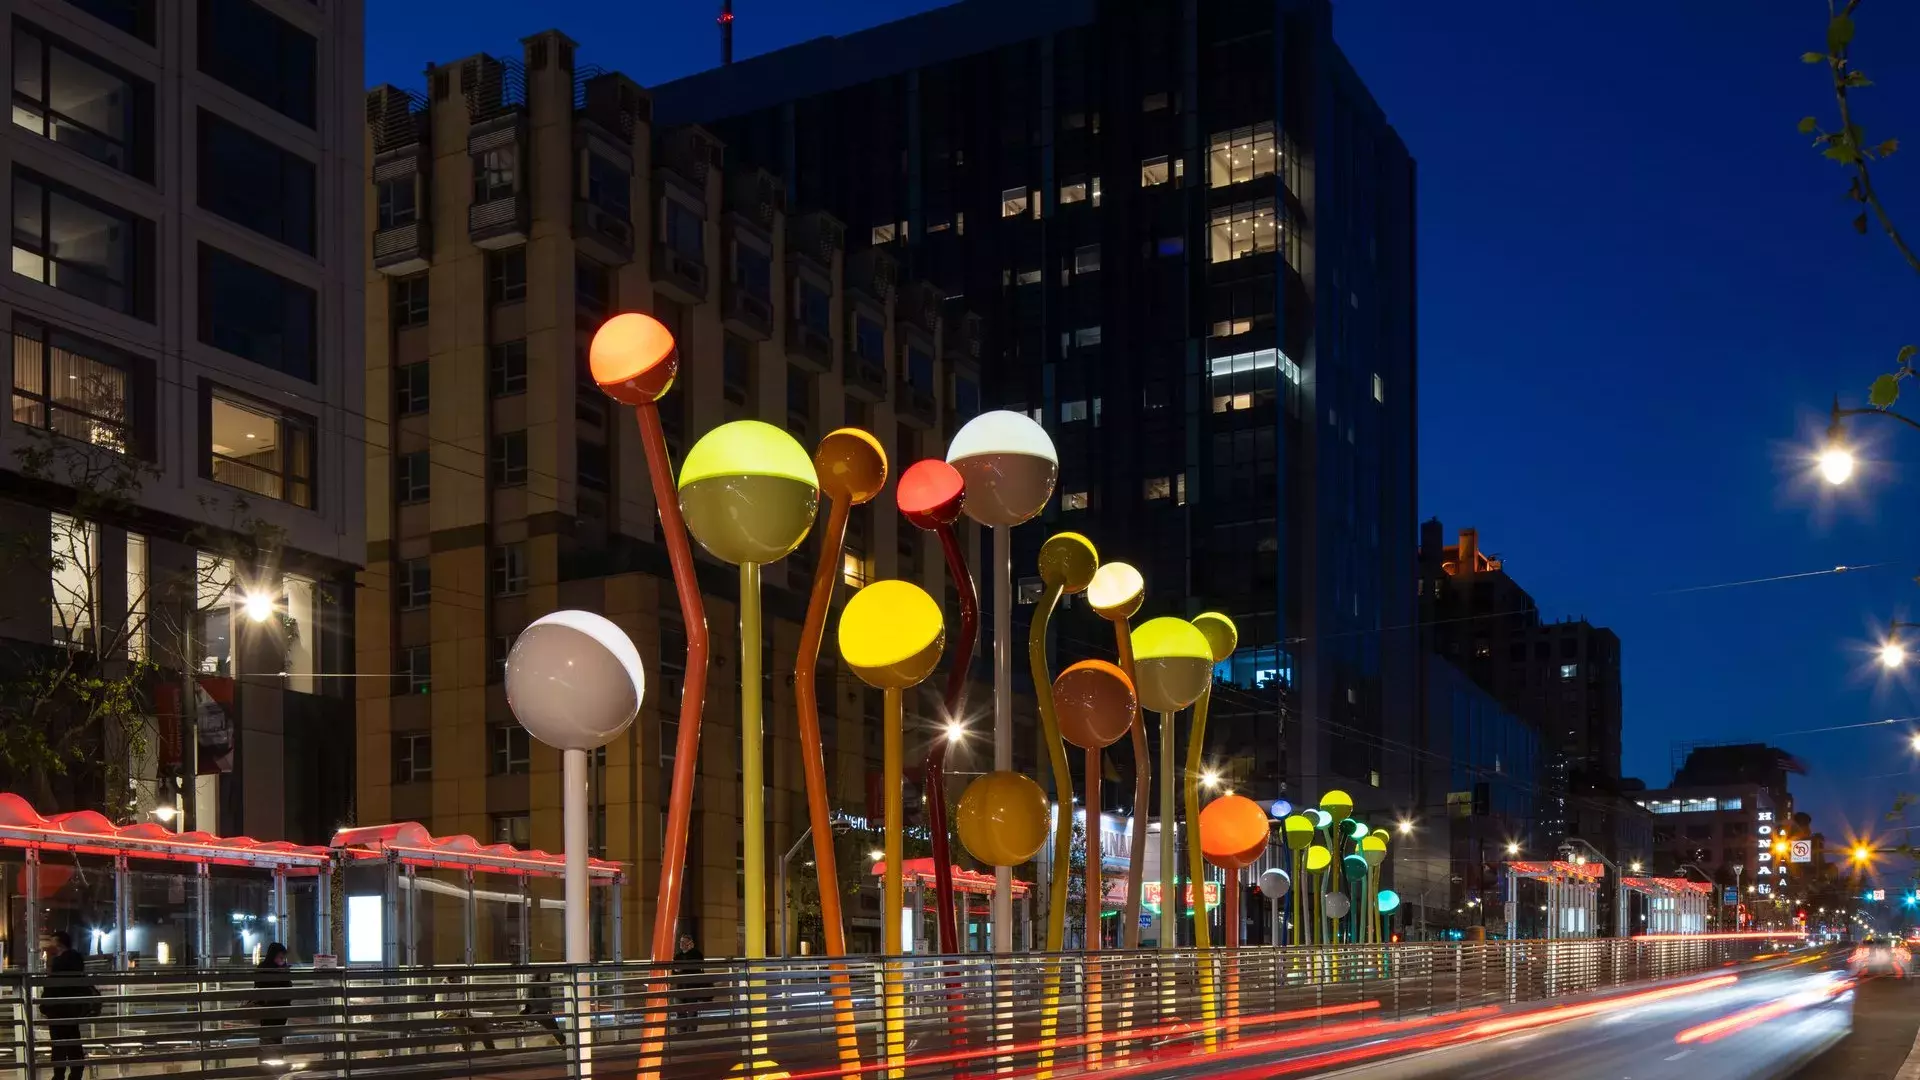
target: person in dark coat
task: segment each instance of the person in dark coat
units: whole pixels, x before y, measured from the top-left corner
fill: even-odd
[[[527,998],[520,1015],[531,1019],[550,1033],[556,1044],[564,1043],[554,1011],[553,993],[550,973],[544,970],[534,973],[528,983]]]
[[[696,1031],[698,1027],[699,1005],[706,997],[707,981],[700,977],[703,971],[704,957],[691,935],[682,932],[678,938],[674,961],[674,997],[677,1003],[676,1014],[683,1022],[678,1029],[683,1032]]]
[[[262,1030],[259,1040],[261,1046],[280,1046],[284,1040],[284,1028],[288,1021],[287,1010],[293,998],[292,979],[287,970],[289,963],[288,951],[282,943],[274,942],[267,946],[257,967],[255,1006],[267,1011],[259,1021]]]
[[[78,1020],[94,1014],[97,991],[85,980],[85,958],[73,948],[70,934],[65,930],[53,932],[48,950],[48,970],[51,976],[42,994],[41,1012],[47,1019],[52,1042],[53,1080],[81,1080],[85,1066],[85,1049]]]

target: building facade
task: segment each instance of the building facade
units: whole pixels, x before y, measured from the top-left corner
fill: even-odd
[[[365,554],[362,479],[361,69],[363,8],[359,0],[19,1],[5,27],[15,106],[0,147],[14,211],[12,272],[0,281],[0,313],[13,350],[13,419],[0,433],[0,528],[21,558],[0,611],[8,680],[64,669],[135,682],[136,725],[97,713],[76,724],[72,697],[54,693],[51,713],[36,713],[9,689],[10,726],[48,724],[74,762],[55,771],[14,762],[9,782],[51,811],[82,806],[226,834],[320,842],[351,814],[352,752],[339,735],[352,725],[352,576]]]
[[[1431,745],[1430,761],[1442,763],[1444,786],[1424,796],[1424,801],[1444,800],[1444,817],[1433,816],[1440,833],[1433,838],[1446,854],[1443,875],[1436,883],[1451,887],[1432,890],[1435,924],[1482,925],[1500,922],[1499,889],[1501,863],[1518,856],[1541,857],[1536,827],[1543,770],[1539,731],[1515,715],[1484,688],[1437,655],[1426,656],[1426,713],[1441,740]],[[1410,891],[1405,894],[1410,903],[1420,899]]]
[[[756,418],[785,428],[810,449],[832,428],[857,425],[880,438],[894,475],[916,459],[943,455],[948,432],[978,408],[980,319],[904,270],[892,252],[847,245],[840,221],[816,207],[792,204],[777,174],[740,164],[709,130],[656,125],[650,96],[627,77],[577,63],[574,42],[553,30],[527,38],[520,58],[481,56],[431,66],[419,91],[379,86],[368,95],[368,305],[366,366],[368,567],[358,609],[361,670],[393,677],[360,680],[360,818],[421,821],[437,832],[560,850],[559,757],[515,724],[502,690],[502,664],[519,629],[560,607],[603,612],[633,636],[648,673],[648,696],[637,723],[597,757],[592,773],[595,851],[629,864],[624,950],[631,957],[648,938],[677,725],[685,639],[634,418],[597,389],[585,364],[592,332],[615,311],[650,311],[677,335],[681,374],[660,407],[676,461],[700,435],[729,420]],[[685,897],[686,926],[709,956],[738,955],[741,917],[738,574],[702,552],[699,560],[713,649]],[[795,554],[764,568],[768,849],[778,861],[807,827],[792,696],[794,658],[818,546],[812,537]],[[857,834],[879,818],[882,699],[837,664],[830,633],[819,669],[832,804]],[[935,541],[894,514],[891,491],[852,514],[837,600],[880,576],[912,579],[953,602]],[[870,888],[848,903],[853,946],[879,947],[879,908]],[[923,700],[909,705],[908,758],[944,730]],[[502,913],[482,945],[512,955],[522,930]],[[840,867],[847,882],[866,879],[868,843],[853,843]],[[535,925],[535,955],[558,955],[560,924]],[[966,739],[949,769],[967,770],[990,741]],[[797,893],[785,910],[806,939],[805,899]],[[810,851],[794,856],[791,877],[810,879]]]
[[[1635,800],[1654,816],[1655,865],[1663,871],[1676,871],[1690,865],[1711,875],[1720,884],[1739,887],[1745,903],[1782,897],[1810,867],[1791,862],[1791,815],[1774,803],[1771,794],[1764,786],[1746,783],[1649,790],[1635,795]]]
[[[1337,786],[1351,790],[1363,811],[1381,815],[1410,801],[1416,661],[1413,608],[1415,353],[1413,160],[1333,41],[1330,6],[1320,0],[1034,4],[969,0],[845,37],[819,39],[654,88],[661,117],[703,123],[726,139],[733,158],[780,173],[792,201],[825,207],[848,222],[848,248],[886,254],[985,316],[980,394],[987,405],[1029,412],[1047,428],[1061,454],[1059,489],[1039,525],[1015,532],[1015,572],[1030,574],[1040,540],[1059,529],[1087,534],[1104,556],[1139,565],[1149,586],[1145,616],[1219,609],[1237,620],[1241,649],[1219,669],[1206,754],[1247,795],[1301,799]],[[1106,654],[1108,634],[1077,618],[1056,632],[1061,654]],[[1112,809],[1127,810],[1125,785],[1112,785]]]

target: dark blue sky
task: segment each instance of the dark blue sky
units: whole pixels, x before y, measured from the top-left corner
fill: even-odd
[[[1469,6],[1400,0],[1340,0],[1335,34],[1420,162],[1421,513],[1474,527],[1552,617],[1585,615],[1623,638],[1627,772],[1664,785],[1674,741],[1773,739],[1813,766],[1794,789],[1830,837],[1872,827],[1897,791],[1920,789],[1904,725],[1817,734],[1780,734],[1920,714],[1920,682],[1880,678],[1868,647],[1887,618],[1920,618],[1919,433],[1882,422],[1860,428],[1876,461],[1840,499],[1810,483],[1806,460],[1834,391],[1856,399],[1902,343],[1920,340],[1920,284],[1882,238],[1853,235],[1841,170],[1817,157],[1793,128],[1799,116],[1832,112],[1822,72],[1797,60],[1823,41],[1825,5],[1816,0],[1722,0],[1677,4],[1492,0]],[[551,0],[538,13],[509,0],[412,0],[386,7],[368,27],[367,80],[420,88],[422,66],[486,50],[517,56],[519,36],[552,24],[582,42],[582,59],[656,84],[716,61],[715,3],[636,4]],[[1870,139],[1901,135],[1912,147],[1882,167],[1880,186],[1913,237],[1920,228],[1920,4],[1866,5],[1856,55],[1880,85],[1857,102]],[[919,0],[738,1],[737,52],[741,57],[936,6]],[[1674,590],[1874,562],[1884,568],[1699,592]]]

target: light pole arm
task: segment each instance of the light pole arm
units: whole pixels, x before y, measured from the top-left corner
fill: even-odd
[[[1874,415],[1887,417],[1898,421],[1916,429],[1920,431],[1920,420],[1886,409],[1870,408],[1851,408],[1841,409],[1836,406],[1831,412],[1836,424],[1840,418],[1865,415]]]

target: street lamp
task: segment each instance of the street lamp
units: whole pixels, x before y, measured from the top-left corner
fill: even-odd
[[[1509,841],[1506,845],[1506,854],[1510,856],[1517,856],[1520,851],[1520,845],[1516,842]]]
[[[1839,486],[1849,481],[1855,470],[1856,461],[1851,448],[1846,441],[1842,418],[1869,414],[1886,416],[1916,428],[1920,428],[1920,421],[1883,408],[1840,408],[1836,394],[1831,408],[1825,443],[1815,460],[1822,475],[1830,485]]]
[[[1907,658],[1907,651],[1899,636],[1899,631],[1903,629],[1920,629],[1920,623],[1905,621],[1896,619],[1889,624],[1888,633],[1879,650],[1879,659],[1882,666],[1890,670],[1900,668]],[[1920,736],[1915,736],[1915,748],[1920,750]]]
[[[1409,819],[1401,819],[1397,824],[1397,829],[1400,834],[1404,836],[1412,833],[1414,829],[1414,822]]]
[[[1864,844],[1856,844],[1851,851],[1851,858],[1856,864],[1865,865],[1871,860],[1872,850]]]

